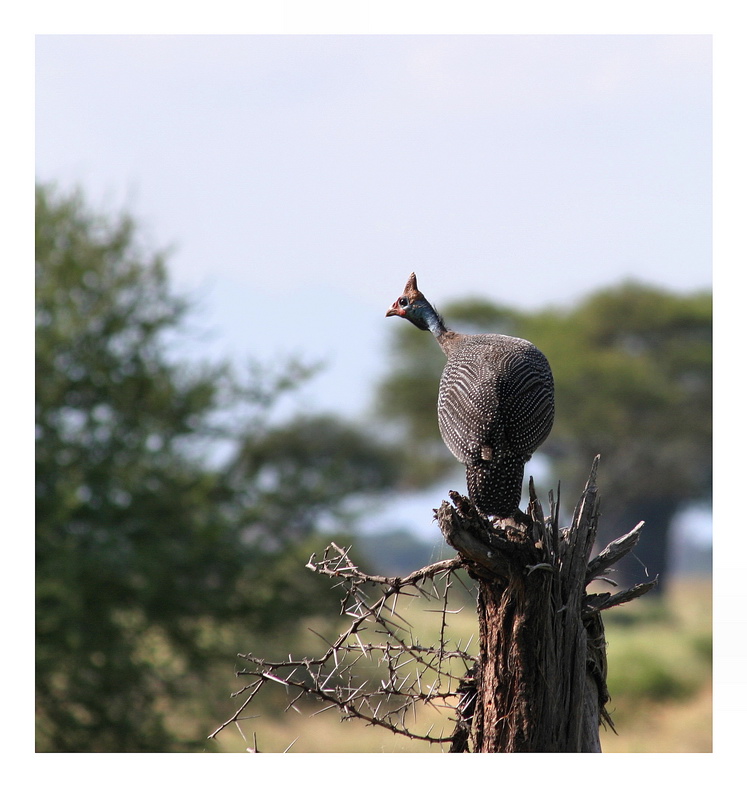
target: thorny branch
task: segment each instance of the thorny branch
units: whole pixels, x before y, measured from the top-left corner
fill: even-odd
[[[403,578],[369,575],[361,571],[350,558],[348,550],[331,543],[320,560],[313,554],[306,565],[310,570],[336,579],[343,590],[342,613],[351,618],[351,623],[320,656],[271,661],[249,654],[238,655],[249,664],[236,674],[249,680],[234,696],[246,696],[234,714],[211,734],[212,739],[229,725],[240,722],[249,703],[269,684],[284,686],[289,699],[285,710],[293,709],[303,697],[313,697],[323,705],[316,714],[336,708],[343,719],[357,719],[407,737],[435,745],[445,745],[452,741],[454,734],[418,726],[417,711],[420,705],[442,710],[452,727],[460,720],[455,709],[462,699],[464,675],[474,668],[475,656],[468,651],[471,644],[451,644],[447,638],[449,616],[461,612],[449,608],[449,591],[460,578],[455,572],[463,563],[459,557],[431,564]],[[424,645],[419,643],[410,624],[397,610],[398,599],[417,596],[438,603],[434,610],[440,617],[440,635],[438,644]]]

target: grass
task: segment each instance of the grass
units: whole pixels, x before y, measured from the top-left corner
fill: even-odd
[[[603,750],[607,752],[638,752],[661,753],[712,752],[712,622],[710,581],[674,581],[664,598],[642,599],[631,604],[628,610],[612,611],[604,618],[608,647],[608,686],[613,700],[608,704],[619,735],[604,730],[602,737]]]
[[[663,599],[641,599],[605,616],[609,666],[608,683],[612,697],[609,707],[618,733],[602,730],[602,747],[605,752],[654,752],[659,753],[710,752],[712,748],[711,639],[711,583],[695,581],[675,582]],[[354,720],[342,722],[334,709],[312,716],[319,708],[311,705],[284,714],[257,704],[257,709],[247,708],[246,715],[261,714],[222,731],[216,742],[219,752],[242,752],[257,745],[263,752],[350,753],[375,752],[429,752],[441,750]],[[441,616],[427,611],[428,605],[415,598],[399,611],[414,627],[421,643],[437,641]],[[475,649],[476,625],[474,607],[467,599],[463,611],[449,617],[448,638],[453,642],[467,643],[472,636]],[[424,708],[422,715],[435,729],[453,730],[448,714]],[[305,643],[312,649],[303,652],[311,656],[323,648],[312,639]],[[284,705],[279,698],[277,707]]]
[[[705,685],[697,690],[692,696],[678,701],[657,702],[643,701],[636,705],[635,713],[627,714],[625,721],[617,722],[618,735],[603,729],[601,738],[603,753],[712,753],[712,695],[710,685]],[[613,720],[615,715],[613,703]]]

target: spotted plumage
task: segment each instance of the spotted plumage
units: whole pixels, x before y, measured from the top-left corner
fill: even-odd
[[[465,466],[469,496],[482,514],[506,517],[514,513],[520,502],[525,463],[549,435],[554,417],[554,390],[552,373],[546,358],[533,344],[523,339],[497,334],[460,334],[447,329],[441,317],[417,288],[416,276],[412,273],[403,293],[385,314],[406,318],[420,329],[432,331],[447,358],[439,387],[438,422],[443,440],[454,456]]]

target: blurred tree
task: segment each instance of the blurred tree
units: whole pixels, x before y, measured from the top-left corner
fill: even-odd
[[[543,340],[553,357],[558,378],[558,406],[563,415],[558,423],[557,438],[561,453],[556,470],[576,486],[584,475],[579,463],[595,453],[602,454],[601,486],[603,498],[602,538],[611,538],[642,519],[648,524],[635,555],[619,568],[631,579],[640,580],[645,570],[666,579],[669,532],[673,518],[687,505],[711,499],[712,469],[712,295],[706,292],[679,295],[637,283],[631,282],[590,295],[577,309],[565,315],[557,331],[549,331]]]
[[[194,743],[178,739],[163,717],[169,702],[221,655],[205,632],[227,622],[241,622],[241,635],[291,628],[302,617],[321,609],[332,594],[314,574],[297,571],[311,552],[310,537],[321,523],[332,530],[352,523],[356,499],[390,488],[396,476],[394,456],[358,429],[326,416],[303,416],[288,424],[269,417],[280,394],[300,384],[313,370],[293,362],[271,372],[254,365],[242,384],[226,365],[197,368],[177,360],[173,348],[189,305],[171,292],[162,254],[153,254],[139,246],[135,225],[129,217],[107,218],[91,213],[80,194],[60,195],[50,186],[38,185],[36,197],[36,357],[37,749],[48,751],[164,751],[184,749]]]
[[[687,504],[711,498],[711,417],[712,301],[710,293],[679,295],[631,282],[590,295],[573,309],[525,313],[475,298],[456,302],[443,310],[446,318],[458,331],[503,333],[528,338],[544,351],[552,365],[556,387],[556,422],[550,437],[540,452],[553,462],[553,478],[562,478],[563,488],[574,501],[596,453],[602,456],[599,477],[603,500],[600,539],[605,543],[625,532],[643,518],[649,525],[634,556],[621,563],[620,570],[628,582],[640,580],[644,565],[650,574],[666,572],[667,532],[674,516]],[[415,487],[429,483],[454,469],[454,462],[439,437],[436,416],[438,381],[445,360],[439,348],[426,332],[415,332],[404,326],[396,327],[389,374],[381,383],[377,402],[380,414],[397,425],[408,468],[407,482]]]

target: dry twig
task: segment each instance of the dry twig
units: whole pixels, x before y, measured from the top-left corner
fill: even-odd
[[[319,560],[314,554],[306,565],[310,570],[340,580],[343,591],[342,613],[352,621],[321,656],[270,661],[250,654],[238,655],[249,664],[236,674],[250,679],[234,696],[247,696],[235,713],[209,735],[213,738],[230,725],[239,721],[248,704],[270,683],[285,686],[290,698],[286,709],[293,708],[302,697],[313,697],[322,705],[317,714],[336,708],[344,719],[355,718],[416,740],[447,746],[452,740],[453,734],[417,729],[417,705],[427,705],[453,715],[461,699],[460,686],[465,673],[474,666],[475,657],[459,644],[451,646],[447,638],[449,617],[460,612],[449,608],[449,592],[453,584],[454,573],[463,564],[459,557],[435,563],[420,569],[403,578],[372,575],[362,572],[350,558],[349,550],[332,543]],[[440,617],[440,635],[438,644],[424,645],[418,643],[411,626],[396,609],[399,596],[416,596],[439,603],[435,611]],[[458,720],[452,715],[452,725]]]

